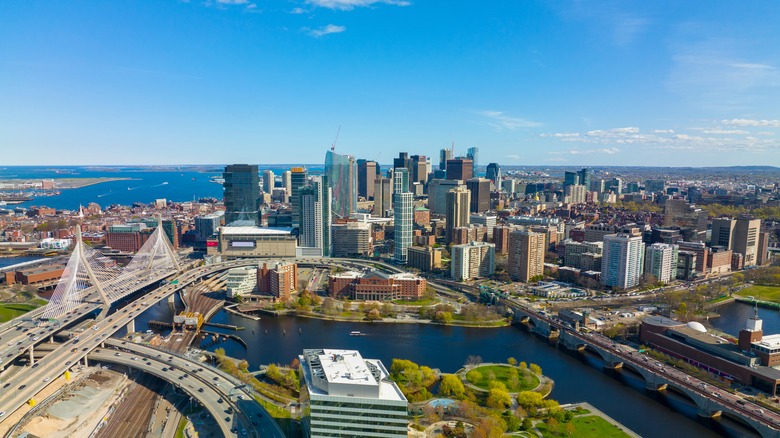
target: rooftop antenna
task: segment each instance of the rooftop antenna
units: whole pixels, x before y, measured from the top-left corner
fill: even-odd
[[[337,143],[340,132],[341,125],[339,125],[336,136],[334,142],[333,142],[330,150],[333,152],[335,151],[336,143]]]

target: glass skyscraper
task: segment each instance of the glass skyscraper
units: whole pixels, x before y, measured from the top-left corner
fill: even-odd
[[[332,213],[340,218],[348,218],[351,214],[357,210],[357,167],[355,159],[351,156],[338,154],[332,151],[327,151],[325,159],[325,174],[327,177],[328,185],[332,190]]]
[[[411,246],[412,234],[413,212],[413,194],[407,190],[408,186],[409,177],[407,168],[396,168],[393,177],[393,186],[394,190],[393,195],[394,223],[394,260],[399,263],[406,264],[408,255],[407,249]]]
[[[224,191],[225,219],[226,225],[238,221],[242,221],[234,225],[252,225],[256,226],[260,224],[258,212],[260,203],[260,198],[258,165],[236,164],[226,166],[223,175],[224,180],[223,187]]]

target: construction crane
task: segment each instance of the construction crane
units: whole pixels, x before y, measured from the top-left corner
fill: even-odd
[[[336,143],[337,143],[340,132],[341,125],[339,125],[335,139],[331,147],[331,152],[333,152],[335,151]]]

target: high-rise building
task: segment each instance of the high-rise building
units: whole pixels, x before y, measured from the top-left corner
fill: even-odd
[[[291,172],[288,170],[282,173],[282,187],[285,189],[287,202],[289,202],[292,193]]]
[[[273,192],[275,180],[275,176],[273,170],[265,170],[263,173],[263,192],[269,194]]]
[[[469,223],[477,225],[482,225],[486,227],[487,231],[487,235],[491,238],[494,236],[493,231],[497,224],[497,216],[488,214],[480,213],[471,214]]]
[[[453,150],[451,149],[446,149],[446,148],[440,150],[439,170],[446,170],[447,165],[447,161],[453,159],[454,157]]]
[[[493,228],[493,233],[492,238],[493,242],[496,246],[496,252],[502,254],[508,253],[509,235],[513,228],[506,226],[497,226]]]
[[[416,183],[420,183],[424,185],[427,181],[428,174],[427,169],[427,164],[428,164],[426,156],[422,155],[414,155],[410,157],[411,165],[410,184]]]
[[[448,192],[452,189],[465,184],[460,180],[432,179],[428,185],[428,207],[432,214],[445,215],[446,213],[446,197]]]
[[[567,203],[574,204],[581,204],[585,203],[586,199],[586,195],[587,191],[585,185],[575,184],[573,185],[569,185],[565,187],[565,199]]]
[[[299,357],[300,373],[302,377],[301,396],[304,402],[300,409],[308,415],[303,421],[306,436],[311,438],[326,437],[365,437],[406,438],[408,423],[408,402],[396,384],[389,379],[389,373],[381,361],[374,359],[364,359],[357,350],[306,349]]]
[[[306,167],[295,167],[290,170],[291,174],[290,179],[290,196],[293,225],[293,227],[298,227],[300,224],[300,215],[301,211],[299,190],[308,184],[308,173]]]
[[[577,172],[573,171],[565,171],[564,174],[564,180],[563,184],[564,190],[570,185],[574,185],[579,183],[579,177]]]
[[[373,215],[377,217],[386,217],[388,212],[392,206],[392,191],[391,180],[377,175],[374,181],[374,210]]]
[[[399,263],[405,264],[407,261],[407,248],[411,246],[413,222],[413,195],[408,190],[408,170],[404,168],[395,168],[393,184],[394,185],[393,198],[394,224],[394,260]]]
[[[451,242],[453,237],[453,228],[462,227],[469,225],[470,199],[470,191],[464,186],[458,186],[448,192],[446,196],[445,233],[446,242]]]
[[[358,175],[356,161],[352,156],[338,154],[333,151],[327,151],[325,159],[325,174],[328,179],[328,185],[331,187],[333,196],[332,201],[332,213],[339,218],[348,218],[350,214],[357,211],[357,189]]]
[[[758,259],[758,255],[759,239],[761,223],[760,219],[753,219],[747,216],[741,216],[737,218],[734,230],[731,249],[736,253],[742,254],[744,258],[744,267],[756,266]]]
[[[332,257],[357,257],[370,255],[371,251],[371,225],[366,222],[350,222],[343,224],[333,224],[331,228],[332,232]]]
[[[601,282],[605,286],[625,289],[635,287],[639,284],[643,269],[645,248],[641,234],[637,233],[620,233],[604,236]]]
[[[756,263],[757,265],[762,266],[768,263],[770,258],[768,250],[769,246],[769,232],[759,232],[758,245]]]
[[[482,213],[490,210],[490,180],[483,178],[473,178],[466,181],[466,186],[469,190],[471,194],[471,200],[470,211],[476,213]]]
[[[736,221],[730,218],[717,218],[712,220],[711,234],[710,241],[710,246],[721,246],[727,249],[732,249],[732,239],[734,231],[736,225]]]
[[[666,189],[665,184],[666,184],[665,180],[651,179],[647,179],[644,184],[645,186],[645,193],[664,194]]]
[[[478,176],[479,149],[476,147],[472,147],[467,149],[467,156],[472,162],[472,174],[474,177]]]
[[[456,245],[451,246],[451,276],[454,281],[462,281],[477,278],[485,278],[493,275],[495,268],[495,245],[491,243],[479,242],[470,242],[466,244]]]
[[[226,224],[230,224],[238,221],[246,222],[247,225],[256,226],[260,224],[258,213],[260,202],[258,165],[236,164],[225,166],[223,174],[224,181],[223,185],[224,193],[225,217]]]
[[[492,182],[497,191],[501,192],[502,188],[501,172],[500,167],[497,163],[489,163],[486,169],[486,178]]]
[[[358,172],[358,183],[357,188],[358,192],[358,196],[368,200],[373,199],[374,195],[374,182],[378,174],[378,164],[374,161],[360,159],[357,160]]]
[[[645,274],[652,274],[659,282],[668,283],[677,278],[678,252],[678,247],[675,245],[659,243],[655,243],[646,247],[645,253],[644,270]]]
[[[535,277],[542,276],[544,272],[545,240],[545,234],[532,232],[525,230],[515,230],[510,233],[509,237],[507,269],[508,273],[513,280],[526,282]]]
[[[301,208],[301,214],[299,236],[299,246],[304,247],[321,249],[321,256],[329,256],[331,248],[330,236],[331,214],[330,189],[327,184],[326,176],[313,178],[310,184],[299,189]]]
[[[214,236],[224,216],[224,212],[220,211],[208,215],[196,217],[194,221],[195,225],[195,239],[197,243],[203,243]]]
[[[408,175],[406,186],[403,189],[404,192],[410,191],[410,186],[414,172],[412,164],[412,160],[406,152],[400,152],[398,158],[394,158],[393,166],[393,170],[403,168],[407,169]]]
[[[473,163],[471,159],[461,157],[453,159],[447,161],[446,179],[451,180],[460,180],[465,181],[473,177]]]
[[[180,229],[177,224],[175,219],[167,219],[162,221],[162,226],[166,236],[174,249],[178,249],[180,240]]]
[[[589,190],[590,184],[590,177],[591,173],[590,172],[587,168],[584,168],[577,172],[578,178],[578,184],[583,186],[588,190]]]

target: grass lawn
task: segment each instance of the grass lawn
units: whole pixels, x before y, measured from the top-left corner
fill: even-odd
[[[759,300],[780,303],[780,287],[774,286],[769,286],[753,285],[739,291],[738,295],[744,297],[752,296]]]
[[[473,369],[480,373],[481,377],[478,381],[471,381],[467,372],[467,379],[471,383],[480,388],[487,390],[489,389],[489,384],[492,380],[490,379],[491,373],[495,376],[495,381],[503,383],[509,392],[518,392],[530,390],[536,388],[540,382],[538,377],[529,371],[524,374],[520,374],[519,384],[512,386],[509,381],[509,374],[512,367],[508,365],[485,365]],[[521,370],[515,366],[514,369]]]
[[[726,295],[719,297],[709,300],[708,303],[716,303],[727,300],[727,299],[731,298],[730,296]]]
[[[625,438],[630,436],[602,418],[598,416],[587,416],[585,417],[575,417],[572,421],[575,427],[575,432],[569,437],[574,438]],[[551,438],[564,436],[560,434],[557,435],[550,432],[544,423],[537,423],[536,427],[542,434],[544,438]],[[564,431],[562,423],[559,430]]]
[[[440,301],[436,299],[423,299],[421,300],[393,300],[393,304],[401,305],[416,306],[427,306],[435,304]]]
[[[0,322],[5,322],[24,314],[36,308],[40,307],[40,304],[12,303],[14,304],[0,304]],[[36,301],[42,301],[41,299]]]

